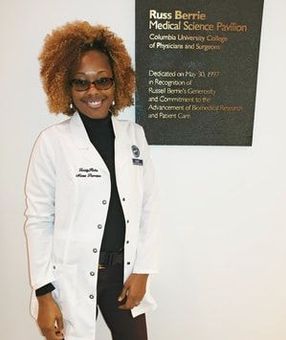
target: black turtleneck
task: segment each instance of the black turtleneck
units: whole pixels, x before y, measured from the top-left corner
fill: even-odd
[[[110,173],[111,185],[111,194],[107,216],[101,247],[101,251],[107,251],[114,252],[123,249],[125,234],[125,221],[116,183],[114,153],[114,141],[115,137],[112,123],[111,116],[101,119],[92,119],[80,113],[81,118],[90,140],[103,159]],[[56,288],[50,283],[36,290],[36,296],[40,296],[50,292]]]
[[[110,115],[102,119],[92,119],[80,113],[80,115],[90,140],[103,159],[110,173],[111,185],[111,194],[107,216],[103,238],[101,246],[101,251],[118,251],[123,249],[125,233],[125,221],[116,183],[114,156],[114,141],[115,137],[111,117]]]

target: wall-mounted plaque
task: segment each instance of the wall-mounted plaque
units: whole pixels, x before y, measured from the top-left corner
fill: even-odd
[[[136,121],[144,126],[149,144],[190,145],[233,145],[250,146],[252,141],[258,62],[263,0],[217,0],[213,1],[199,0],[136,0],[136,66],[137,82],[136,105]]]

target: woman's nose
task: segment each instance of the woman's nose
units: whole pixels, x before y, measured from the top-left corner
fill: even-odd
[[[95,84],[95,83],[92,82],[87,90],[87,92],[92,93],[98,93],[101,91],[99,90],[98,90]]]

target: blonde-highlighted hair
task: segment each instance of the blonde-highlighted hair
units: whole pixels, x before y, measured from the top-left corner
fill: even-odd
[[[74,21],[66,24],[52,31],[52,33],[46,36],[43,48],[39,57],[40,65],[40,73],[44,89],[48,98],[48,105],[51,112],[71,115],[75,112],[71,105],[71,92],[70,79],[73,68],[79,63],[81,55],[88,50],[99,50],[108,56],[113,73],[113,77],[115,82],[114,104],[112,107],[112,114],[117,115],[119,111],[133,104],[133,95],[135,88],[135,78],[134,71],[131,65],[131,59],[121,39],[106,27],[101,25],[91,25],[85,21]]]

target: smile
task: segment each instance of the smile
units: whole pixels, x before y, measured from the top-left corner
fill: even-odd
[[[97,108],[101,107],[103,100],[101,99],[89,99],[84,102],[89,106],[89,107],[94,109]]]

